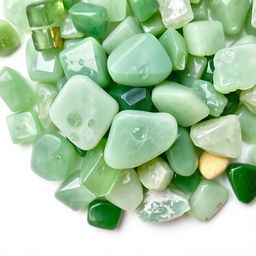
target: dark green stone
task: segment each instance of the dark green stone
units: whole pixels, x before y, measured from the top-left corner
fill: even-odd
[[[65,9],[69,9],[70,8],[75,4],[80,1],[78,0],[63,0],[63,2]]]
[[[77,148],[74,144],[75,150],[81,157],[84,157],[85,156],[87,151],[83,150],[78,147]]]
[[[229,115],[229,114],[233,114],[236,110],[238,106],[240,101],[239,100],[239,95],[235,92],[231,92],[233,93],[225,94],[225,96],[228,100],[228,102],[222,114],[222,116]]]
[[[211,83],[213,83],[213,73],[215,69],[213,59],[214,56],[210,56],[209,58],[208,56],[208,60],[206,69],[201,79],[207,81]]]
[[[245,26],[245,29],[248,34],[251,35],[256,35],[256,28],[253,27],[251,23],[252,15],[252,6],[248,12],[247,19]]]

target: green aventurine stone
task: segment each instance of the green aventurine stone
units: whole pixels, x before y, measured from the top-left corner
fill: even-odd
[[[87,152],[84,160],[83,165],[81,170],[80,179],[82,183],[90,192],[98,197],[104,196],[109,194],[113,188],[122,170],[114,169],[107,165],[104,159],[104,149],[106,144],[106,140],[104,138],[95,148]]]
[[[240,101],[254,114],[256,114],[256,86],[248,90],[241,91],[240,96]]]
[[[51,107],[50,112],[50,117],[53,122],[72,143],[84,150],[89,150],[93,148],[97,145],[109,128],[114,117],[118,111],[118,105],[116,101],[88,77],[84,76],[74,76],[68,81],[58,95]]]
[[[75,152],[73,146],[63,137],[56,133],[43,133],[34,141],[33,146],[31,163],[31,167],[34,172],[41,177],[47,180],[54,181],[59,181],[65,179],[69,174],[72,168],[74,161],[75,156]]]
[[[202,122],[192,126],[190,134],[191,138],[193,142],[196,146],[216,155],[232,158],[236,158],[241,154],[242,146],[242,140],[240,124],[238,117],[235,115],[227,115],[227,116],[216,118]]]
[[[12,112],[16,112],[25,110],[29,108],[32,104],[35,98],[35,94],[33,90],[28,84],[27,82],[21,74],[14,70],[8,67],[4,67],[0,72],[0,96],[4,101],[10,109]]]
[[[107,59],[105,51],[103,47],[92,37],[88,37],[77,44],[64,50],[60,54],[60,60],[66,76],[68,79],[76,75],[84,75],[90,78],[99,85],[103,87],[107,86],[109,82],[109,76],[107,68]]]
[[[31,112],[33,111],[29,111],[27,112],[22,112],[13,114],[8,116],[7,119],[7,123],[12,140],[14,144],[25,144],[33,141],[38,135],[41,131],[41,126],[36,114],[37,113]]]
[[[30,78],[35,81],[49,83],[55,83],[63,74],[63,72],[59,58],[59,55],[60,51],[56,49],[53,49],[40,52],[35,50],[32,40],[30,39],[27,44],[26,51],[26,60],[27,68]]]
[[[234,112],[235,112],[237,108],[240,103],[239,99],[239,95],[235,92],[233,92],[225,95],[228,100],[228,102],[222,114],[223,116],[225,115],[234,114]]]
[[[87,190],[80,182],[80,171],[75,171],[72,175],[65,179],[63,183],[60,185],[55,193],[55,197],[61,202],[67,206],[74,210],[80,210],[86,206],[93,201],[96,197]]]
[[[217,21],[196,21],[190,23],[183,27],[183,34],[187,44],[189,53],[196,56],[210,56],[215,54],[219,50],[225,47],[225,37],[222,24]]]
[[[167,152],[166,150],[166,156],[169,163],[171,167],[174,171],[176,173],[183,176],[189,176],[193,174],[195,172],[198,165],[198,158],[196,150],[190,138],[189,133],[186,128],[179,127],[178,132],[178,136],[175,142]]]
[[[60,26],[60,30],[61,36],[62,38],[67,39],[79,38],[83,37],[84,34],[80,32],[78,32],[74,25],[74,24],[70,16],[68,14],[63,20]]]
[[[208,57],[208,60],[206,69],[201,78],[203,80],[207,81],[211,83],[213,83],[213,73],[215,69],[213,61],[213,57],[215,56],[212,56]]]
[[[199,220],[200,221],[207,221],[213,217],[217,212],[225,203],[228,199],[228,192],[226,188],[220,184],[213,180],[202,180],[190,198],[189,201],[191,208],[190,214],[195,218]]]
[[[187,127],[192,125],[198,122],[203,119],[209,115],[209,110],[207,106],[198,94],[195,93],[193,89],[187,87],[174,82],[165,81],[161,84],[153,89],[152,96],[152,100],[157,109],[161,112],[166,112],[171,114],[175,117],[177,121],[180,126]]]
[[[136,167],[151,160],[166,151],[173,143],[176,139],[177,135],[177,123],[172,115],[165,113],[153,113],[141,111],[129,110],[118,113],[113,121],[108,140],[104,155],[106,161],[108,165],[114,168],[124,169]]]
[[[208,13],[206,3],[205,1],[202,1],[197,4],[192,4],[191,6],[193,11],[194,17],[194,21],[203,20],[208,20]]]
[[[20,40],[19,36],[16,31],[11,25],[11,24],[3,20],[0,20],[0,56],[7,56],[13,53],[20,45]]]
[[[148,222],[165,222],[173,220],[181,216],[191,209],[190,208],[187,198],[187,196],[180,191],[173,190],[169,189],[169,188],[163,191],[156,191],[150,190],[146,192],[145,196],[143,201],[137,209],[137,213],[141,220]]]
[[[256,27],[255,29],[252,25],[252,4],[250,8],[251,9],[249,9],[246,22],[245,27],[246,32],[250,35],[256,35]]]
[[[210,0],[212,1],[209,1],[209,5],[213,15],[214,15],[216,19],[220,21],[223,25],[225,33],[228,35],[235,35],[239,33],[243,28],[250,5],[250,1],[248,0],[232,0],[228,1],[224,0],[214,1]]]
[[[153,35],[149,34],[139,34],[128,39],[120,44],[111,54],[108,59],[108,69],[113,80],[118,83],[133,86],[150,86],[155,85],[161,82],[168,77],[172,70],[172,64],[166,52],[163,47],[160,43]]]
[[[172,62],[173,66],[173,70],[184,70],[187,64],[188,52],[185,40],[181,35],[180,33],[173,29],[168,29],[160,38],[159,40],[161,44],[162,44],[169,56]]]
[[[214,86],[216,90],[222,93],[228,93],[239,89],[243,90],[252,88],[256,83],[256,73],[254,72],[256,68],[256,63],[254,60],[256,57],[256,44],[243,44],[245,45],[230,46],[232,47],[221,49],[223,50],[218,51],[214,58],[214,64],[215,68],[214,75]]]
[[[132,211],[136,209],[143,199],[143,190],[142,186],[134,169],[128,169],[126,170],[122,170],[112,190],[109,195],[106,196],[107,201],[108,200],[120,208],[127,211]]]
[[[69,9],[75,4],[80,1],[78,0],[62,0],[65,8],[68,9]]]
[[[111,203],[105,200],[99,199],[96,200],[90,203],[88,211],[87,219],[89,224],[95,227],[112,230],[116,228],[117,228],[121,218],[121,209],[117,207]]]
[[[59,78],[57,81],[56,85],[56,89],[58,93],[60,92],[67,82],[68,80],[67,81],[66,77],[61,77],[63,78]]]

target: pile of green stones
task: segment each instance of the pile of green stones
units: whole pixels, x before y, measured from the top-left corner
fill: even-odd
[[[0,95],[13,113],[6,118],[12,140],[17,144],[33,143],[31,167],[36,174],[49,181],[62,181],[54,196],[73,210],[80,210],[87,207],[87,218],[90,225],[107,229],[115,229],[118,225],[123,211],[135,211],[144,222],[164,222],[173,220],[187,213],[201,221],[208,221],[228,200],[228,190],[214,179],[226,173],[236,196],[243,203],[250,203],[256,195],[256,13],[256,1],[244,0],[85,0],[65,0],[25,1],[10,0],[4,2],[5,15],[21,32],[30,29],[32,35],[27,44],[26,51],[27,70],[31,80],[36,82],[34,88],[21,74],[9,67],[4,67],[0,72]],[[0,25],[0,56],[6,56],[14,52],[20,44],[19,35],[9,22],[1,20]],[[233,162],[241,155],[242,141],[249,143],[248,164]],[[16,7],[17,15],[13,15]]]

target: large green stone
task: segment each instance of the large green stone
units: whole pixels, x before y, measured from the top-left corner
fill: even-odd
[[[240,101],[254,114],[256,114],[256,86],[248,90],[245,90],[241,91],[240,96]]]
[[[70,16],[68,15],[66,15],[62,22],[60,26],[61,37],[65,39],[70,39],[79,38],[83,37],[84,34],[80,32],[78,32],[74,25],[74,24]]]

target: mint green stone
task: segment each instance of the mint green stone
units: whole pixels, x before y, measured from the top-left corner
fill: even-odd
[[[228,193],[227,189],[216,181],[212,180],[202,180],[190,198],[189,201],[191,207],[190,214],[192,216],[200,221],[207,221],[213,217],[220,209],[225,203],[228,199]]]
[[[246,35],[248,36],[244,36],[239,39],[232,44],[232,46],[247,44],[256,44],[256,36],[252,35]]]
[[[68,15],[66,15],[62,22],[60,26],[60,30],[61,36],[63,39],[72,39],[79,38],[83,37],[84,34],[80,32],[78,32],[74,25],[74,24],[70,16]]]
[[[101,88],[88,77],[84,76],[75,76],[68,80],[68,81],[58,95],[50,109],[50,117],[53,122],[66,137],[76,146],[83,150],[89,150],[93,148],[97,145],[109,128],[114,117],[118,111],[118,103]]]
[[[153,35],[149,34],[139,34],[128,39],[120,44],[110,55],[108,59],[108,69],[111,76],[113,80],[117,83],[133,86],[150,86],[155,85],[161,82],[168,77],[172,70],[172,64],[166,52],[160,43]]]
[[[67,9],[69,9],[75,4],[80,1],[78,0],[63,0],[64,7]]]
[[[203,119],[209,115],[209,110],[207,106],[198,94],[192,89],[174,82],[166,81],[161,84],[153,89],[152,94],[152,100],[157,109],[161,112],[165,112],[169,113],[175,117],[179,125],[184,127],[188,127],[198,122]]]
[[[255,29],[252,25],[252,4],[248,12],[246,21],[245,28],[246,32],[250,35],[256,35],[256,27]]]
[[[179,32],[173,29],[168,29],[160,38],[159,40],[161,44],[162,44],[169,56],[172,62],[173,66],[173,70],[184,70],[187,64],[188,52],[185,40]]]
[[[154,36],[158,36],[162,34],[166,29],[166,28],[163,23],[162,20],[161,16],[159,12],[156,12],[151,18],[146,21],[142,22],[141,25],[144,32],[145,33],[150,33],[154,35]]]
[[[67,82],[67,81],[66,77],[61,77],[63,78],[58,79],[56,85],[56,89],[57,93],[59,93],[65,85]]]
[[[193,4],[197,4],[201,2],[201,0],[190,0],[190,3]]]
[[[12,112],[16,112],[25,110],[29,108],[33,103],[35,98],[35,94],[32,88],[31,87],[20,73],[8,67],[5,67],[0,70],[0,96]]]
[[[168,161],[170,165],[174,172],[182,176],[191,176],[196,170],[198,166],[198,157],[195,146],[194,145],[190,138],[190,136],[188,130],[184,128],[180,127],[179,126],[178,132],[178,136],[174,144],[165,153]]]
[[[253,145],[249,150],[247,157],[247,161],[251,164],[256,165],[256,145]]]
[[[55,197],[61,202],[72,209],[76,211],[80,210],[89,205],[89,203],[93,201],[93,200],[97,198],[87,190],[85,186],[80,183],[80,171],[76,171],[63,181],[63,182],[58,188],[55,193]]]
[[[143,190],[142,186],[134,169],[125,169],[127,170],[122,170],[116,182],[109,195],[106,196],[107,201],[108,200],[120,208],[126,211],[133,211],[136,209],[143,199]]]
[[[240,96],[240,101],[254,114],[256,114],[256,86],[254,86],[254,87],[248,90],[245,90],[241,91]]]
[[[104,149],[106,144],[106,140],[104,138],[95,148],[87,152],[81,170],[80,179],[83,185],[93,194],[98,197],[105,196],[109,194],[117,181],[119,176],[122,172],[122,170],[114,169],[107,165],[104,159]]]
[[[107,68],[107,59],[105,51],[103,47],[92,37],[88,37],[75,45],[71,47],[67,48],[60,53],[60,60],[65,74],[68,79],[76,75],[84,75],[89,77],[95,82],[102,87],[108,86],[109,80],[109,76]]]
[[[205,1],[202,1],[196,4],[191,4],[192,9],[194,16],[194,21],[204,20],[208,20],[208,12],[207,8],[206,3]]]
[[[78,38],[76,39],[69,39],[64,42],[64,49],[67,49],[68,48],[76,45],[84,39],[82,38]]]
[[[56,49],[47,50],[42,52],[36,51],[33,44],[32,40],[30,39],[27,44],[26,51],[26,60],[27,68],[30,78],[34,81],[42,82],[47,83],[54,83],[63,75],[63,71],[59,60],[59,56],[60,50]]]
[[[155,158],[167,150],[173,143],[176,139],[177,135],[177,123],[172,115],[165,113],[154,113],[132,110],[125,110],[116,115],[113,121],[104,155],[106,163],[113,168],[123,169],[134,168]]]

